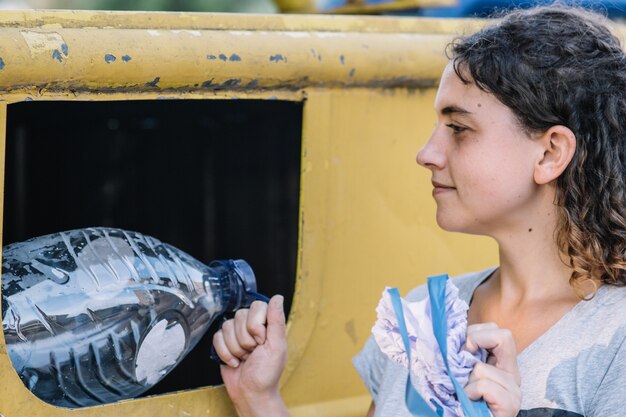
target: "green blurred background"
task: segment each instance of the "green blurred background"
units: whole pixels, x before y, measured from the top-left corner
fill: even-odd
[[[277,13],[277,8],[271,0],[0,0],[0,9],[75,9],[98,10],[130,10],[169,11],[209,12],[234,12],[257,13]]]

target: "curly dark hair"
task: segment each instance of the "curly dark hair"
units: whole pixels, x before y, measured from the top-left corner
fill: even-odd
[[[573,158],[563,174],[557,179],[555,204],[558,208],[559,216],[555,239],[565,262],[573,269],[569,283],[575,288],[583,281],[591,278],[610,285],[626,286],[626,57],[618,39],[609,30],[607,21],[603,16],[578,8],[559,5],[550,5],[512,12],[496,23],[468,36],[457,39],[448,46],[448,53],[457,75],[466,83],[474,83],[483,90],[493,94],[515,114],[523,129],[530,133],[544,132],[554,125],[567,126],[576,135],[576,150]]]

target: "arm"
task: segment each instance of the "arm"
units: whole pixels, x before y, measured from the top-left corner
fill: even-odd
[[[259,417],[264,416],[289,417],[289,413],[279,393],[278,383],[286,362],[286,332],[282,296],[274,296],[268,304],[257,301],[252,304],[250,308],[237,311],[235,318],[224,323],[221,330],[214,335],[213,342],[217,354],[227,365],[221,365],[221,373],[228,393],[240,417]]]
[[[374,417],[375,413],[375,404],[373,400],[370,405],[370,407],[366,416],[367,417]]]
[[[521,381],[517,363],[517,353],[513,337],[509,329],[501,329],[494,323],[483,323],[469,326],[466,344],[466,349],[471,352],[476,352],[480,347],[488,351],[487,363],[478,363],[470,375],[465,391],[469,398],[473,400],[484,399],[494,417],[513,417],[517,416],[521,406]]]

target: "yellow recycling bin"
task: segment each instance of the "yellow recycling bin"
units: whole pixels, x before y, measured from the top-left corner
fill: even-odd
[[[415,165],[414,156],[428,137],[434,122],[433,100],[439,76],[446,62],[444,48],[454,35],[470,29],[476,22],[374,17],[228,15],[224,14],[7,11],[0,13],[0,123],[2,135],[3,239],[5,244],[34,232],[48,233],[80,219],[121,227],[146,224],[142,231],[172,244],[162,234],[202,237],[200,252],[225,256],[260,253],[278,263],[293,257],[287,278],[289,358],[281,383],[282,394],[294,416],[363,416],[371,402],[350,361],[367,339],[375,317],[374,308],[386,284],[398,286],[403,293],[435,273],[457,273],[484,268],[496,262],[495,246],[486,239],[443,233],[435,225],[429,173]],[[15,372],[0,333],[0,417],[114,416],[235,416],[223,386],[199,386],[95,407],[70,409],[52,407],[31,394]],[[261,291],[272,292],[272,277],[256,268]],[[208,345],[200,344],[199,361],[208,361]],[[283,196],[291,201],[292,209],[280,209]],[[232,218],[242,207],[250,210],[233,222]],[[235,234],[244,236],[237,245],[228,240]],[[206,239],[221,230],[221,239]],[[238,233],[223,233],[225,227]]]

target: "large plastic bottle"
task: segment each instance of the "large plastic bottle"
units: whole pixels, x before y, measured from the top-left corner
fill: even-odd
[[[140,395],[162,379],[196,344],[216,317],[249,305],[256,290],[256,281],[250,266],[243,260],[215,261],[206,266],[180,250],[139,233],[109,228],[88,228],[47,235],[4,247],[2,255],[2,323],[8,353],[17,372],[28,389],[41,399],[53,405],[72,408],[104,404]]]

